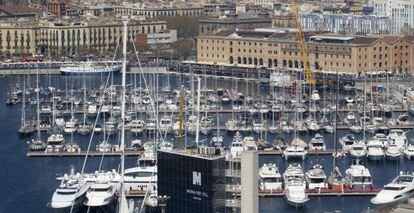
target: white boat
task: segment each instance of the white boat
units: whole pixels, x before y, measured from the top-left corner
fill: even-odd
[[[356,119],[356,117],[354,113],[353,112],[349,112],[345,118],[344,120],[345,124],[349,125],[353,123],[355,123]]]
[[[340,145],[341,143],[342,149],[343,151],[348,152],[349,150],[356,141],[355,135],[351,134],[348,134],[346,135],[340,139],[339,140]]]
[[[121,66],[118,64],[105,65],[102,63],[108,63],[106,62],[100,62],[100,64],[93,62],[88,61],[86,62],[81,62],[72,64],[62,65],[60,68],[60,73],[65,75],[94,74],[102,74],[102,73],[106,74],[114,72],[118,72],[121,70]]]
[[[388,133],[388,138],[390,142],[391,143],[395,144],[398,148],[402,149],[407,146],[408,141],[407,138],[406,134],[403,130],[399,129],[391,129],[389,135]]]
[[[404,156],[409,160],[413,159],[414,155],[414,146],[411,144],[409,144],[404,150]]]
[[[327,179],[327,177],[324,171],[322,166],[320,164],[316,164],[309,170],[305,173],[305,178],[309,189],[328,188]]]
[[[326,150],[326,146],[325,144],[324,137],[322,135],[318,134],[316,134],[311,140],[309,144],[309,150]]]
[[[86,199],[84,203],[84,205],[91,207],[94,207],[105,206],[111,203],[113,200],[118,189],[119,183],[110,182],[109,180],[104,180],[106,181],[98,181],[92,184],[90,188],[87,192],[86,195]]]
[[[352,158],[362,158],[366,156],[367,152],[366,144],[362,141],[359,141],[350,146],[349,153],[350,154]]]
[[[233,139],[230,145],[230,153],[233,159],[235,159],[239,158],[241,153],[243,150],[243,142],[241,134],[238,131],[233,137]]]
[[[87,115],[90,117],[95,117],[97,115],[98,111],[97,106],[95,105],[89,105],[87,109]]]
[[[290,83],[291,82],[291,78],[290,75],[287,74],[282,72],[277,72],[275,71],[270,74],[270,83],[269,81],[270,87],[282,87]]]
[[[139,134],[143,132],[145,127],[145,122],[142,120],[135,119],[131,121],[127,124],[127,126],[130,130],[131,133],[135,134]]]
[[[129,168],[125,170],[124,179],[124,188],[128,191],[134,191],[132,190],[141,191],[151,191],[149,192],[156,190],[157,182],[157,166],[136,166],[138,167]]]
[[[275,164],[267,163],[269,164],[264,164],[259,170],[259,175],[260,183],[259,188],[262,190],[281,190],[282,188],[282,179],[281,174],[280,174],[278,169]]]
[[[383,145],[381,141],[374,139],[369,139],[367,143],[367,156],[369,160],[374,160],[372,161],[381,160],[384,158],[385,154],[383,150]]]
[[[292,145],[290,145],[283,151],[283,155],[286,161],[287,160],[293,158],[299,158],[303,160],[305,160],[307,152],[304,147]]]
[[[80,152],[81,148],[80,147],[77,143],[73,142],[68,142],[70,143],[66,143],[63,148],[63,151],[70,152]]]
[[[381,205],[394,203],[400,201],[401,201],[410,197],[414,194],[414,178],[413,174],[411,174],[400,172],[400,176],[399,174],[391,183],[386,184],[383,188],[375,197],[371,199],[371,203],[375,204],[376,205]]]
[[[73,133],[76,131],[76,120],[74,119],[69,119],[71,120],[65,123],[64,132],[68,134]]]
[[[385,155],[387,159],[392,160],[398,160],[402,155],[400,147],[393,143],[390,143],[386,148]]]
[[[210,132],[213,126],[213,121],[211,117],[212,116],[205,116],[207,117],[202,117],[200,123],[200,132],[204,135],[208,135]]]
[[[372,187],[372,180],[370,172],[365,166],[358,164],[354,164],[356,165],[351,165],[346,171],[346,178],[351,189],[366,189]]]
[[[160,122],[159,125],[159,130],[163,133],[167,132],[168,134],[172,129],[173,125],[173,121],[172,121],[171,117],[167,116],[162,116],[159,122]]]
[[[57,134],[57,133],[49,136],[47,140],[47,151],[50,152],[55,152],[62,151],[64,144],[65,140],[62,134]]]
[[[52,199],[50,203],[50,207],[56,209],[69,208],[73,206],[77,206],[79,204],[83,202],[85,194],[88,190],[90,188],[90,184],[85,181],[79,173],[75,174],[73,167],[70,174],[65,174],[63,177],[61,182],[58,187],[55,191],[53,195]]]
[[[287,201],[288,204],[295,207],[300,207],[304,206],[309,199],[305,192],[306,188],[306,184],[303,171],[300,165],[298,164],[290,164],[286,170],[283,174],[284,183],[285,187],[285,197]]]

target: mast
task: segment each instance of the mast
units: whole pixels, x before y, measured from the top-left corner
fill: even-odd
[[[40,90],[39,85],[39,77],[38,68],[37,66],[36,83],[36,88],[37,108],[36,112],[37,110],[37,136],[39,141],[41,140],[40,127],[40,116],[39,109],[40,111],[40,106],[39,102],[40,102],[39,94]]]
[[[184,100],[184,87],[185,86],[181,85],[180,92],[180,101],[179,118],[179,122],[178,139],[178,148],[181,152],[183,150],[182,143],[182,138],[183,122]]]
[[[128,208],[125,195],[124,188],[124,182],[125,160],[125,152],[124,148],[125,144],[125,111],[126,79],[126,58],[127,46],[126,48],[127,42],[127,32],[128,28],[127,26],[128,22],[128,18],[123,21],[124,26],[123,39],[123,53],[122,72],[122,76],[121,97],[121,127],[122,125],[121,136],[120,148],[121,154],[121,179],[120,183],[121,199],[119,203],[119,207],[118,212],[121,213],[128,212]]]
[[[22,104],[22,108],[21,123],[21,127],[24,128],[25,128],[26,124],[26,123],[25,119],[26,120],[25,116],[26,118],[25,106],[26,100],[25,102],[26,97],[25,99],[26,87],[26,83],[27,82],[23,81],[23,91]]]
[[[338,70],[336,73],[337,77],[336,86],[335,101],[335,105],[334,122],[334,146],[335,154],[333,158],[333,171],[334,171],[336,166],[337,148],[337,126],[338,106],[338,102],[339,84],[339,75]]]
[[[199,139],[200,123],[200,99],[201,93],[200,95],[201,91],[201,80],[199,76],[198,79],[198,84],[197,93],[198,91],[197,96],[197,114],[196,131],[196,144],[198,148],[199,143]]]

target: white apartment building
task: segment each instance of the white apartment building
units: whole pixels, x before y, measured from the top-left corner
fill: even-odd
[[[374,7],[374,14],[381,16],[387,16],[391,18],[391,34],[399,34],[403,27],[414,27],[414,0],[370,0]]]

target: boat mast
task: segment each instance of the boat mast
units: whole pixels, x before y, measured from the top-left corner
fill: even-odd
[[[121,127],[122,125],[121,136],[120,148],[121,154],[121,179],[120,183],[121,199],[119,203],[119,207],[118,212],[121,213],[128,212],[128,207],[126,201],[124,189],[124,181],[125,161],[125,157],[124,159],[125,153],[124,147],[125,143],[125,111],[126,79],[126,58],[127,46],[126,48],[127,42],[127,32],[128,28],[127,26],[128,22],[128,18],[123,21],[124,26],[123,39],[123,53],[122,72],[122,76],[121,97]]]
[[[198,80],[197,97],[197,114],[196,131],[196,142],[197,148],[199,145],[199,140],[200,124],[200,107],[201,85],[201,80],[199,76],[197,79]]]
[[[185,86],[181,85],[180,92],[180,101],[179,118],[179,122],[178,139],[178,147],[181,152],[183,149],[182,142],[182,138],[183,122],[184,104],[184,87]]]
[[[26,83],[24,79],[23,84],[23,91],[22,104],[22,108],[21,123],[21,127],[24,128],[25,128],[26,124],[26,120],[25,122],[26,119],[25,116],[26,118],[25,106],[26,100],[25,102],[26,85],[25,87]]]
[[[40,127],[40,111],[39,113],[40,107],[40,102],[39,104],[40,100],[39,95],[40,90],[39,85],[39,80],[38,65],[37,65],[36,82],[36,90],[37,106],[37,136],[39,141],[41,140]]]

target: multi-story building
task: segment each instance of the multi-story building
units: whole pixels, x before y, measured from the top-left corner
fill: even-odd
[[[387,71],[400,72],[407,72],[414,73],[414,36],[346,36],[335,34],[320,34],[307,32],[305,35],[309,51],[309,64],[313,70],[357,74],[363,72]],[[199,36],[197,43],[197,62],[233,66],[260,67],[301,68],[303,64],[300,54],[299,46],[294,33],[280,33],[261,31],[222,31],[213,36]]]
[[[14,22],[0,23],[0,51],[4,54],[43,54],[49,52],[65,52],[73,54],[82,49],[91,49],[101,51],[113,51],[122,37],[123,24],[121,20],[97,19],[88,19],[90,20],[72,21],[62,21],[32,20],[25,22]],[[167,43],[164,41],[174,42],[176,39],[176,30],[167,30],[167,23],[164,21],[130,21],[128,31],[128,38],[129,42],[134,41],[137,35],[145,34],[149,38],[153,38],[155,43]]]
[[[332,32],[340,34],[361,35],[372,34],[389,34],[391,30],[390,28],[391,22],[390,18],[386,16],[359,15],[333,14],[306,14],[301,16],[301,23],[303,30],[308,31],[325,31]]]
[[[263,17],[241,16],[234,14],[229,14],[225,17],[217,18],[203,19],[199,20],[199,35],[213,35],[218,32],[222,30],[248,29],[261,28],[268,28],[272,26],[272,18]]]
[[[217,17],[226,14],[230,12],[235,12],[236,10],[236,4],[232,3],[222,3],[220,4],[204,4],[203,7],[203,14],[206,16],[212,16]]]
[[[277,28],[295,28],[296,26],[296,22],[293,15],[279,15],[277,16],[273,16],[272,18],[273,20],[272,27]]]
[[[49,2],[47,5],[47,10],[52,13],[58,17],[62,17],[62,16],[66,15],[66,4],[63,2]]]
[[[274,4],[278,1],[276,0],[245,0],[244,3],[248,4],[262,6],[260,7],[267,8],[273,8]]]
[[[132,5],[130,6],[116,6],[113,8],[116,15],[120,15],[123,16],[127,15],[134,16],[142,16],[146,18],[155,18],[161,16],[202,16],[203,14],[203,8],[201,7],[136,7]]]
[[[374,6],[374,14],[382,16],[387,16],[391,18],[391,22],[392,34],[399,34],[404,27],[409,27],[414,28],[414,0],[371,0],[371,2]]]
[[[157,154],[158,168],[157,180],[158,188],[158,195],[170,197],[166,208],[166,212],[190,212],[198,213],[225,212],[225,195],[226,191],[225,180],[225,173],[226,165],[224,155],[215,155],[215,147],[204,147],[202,146],[197,149],[208,149],[213,151],[193,153],[183,151],[173,150],[169,151],[165,150],[158,150]]]

